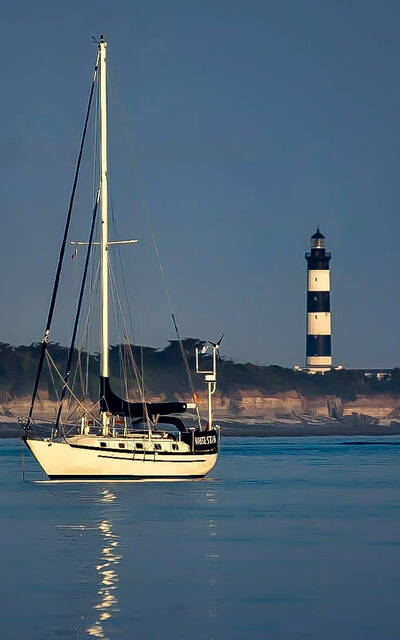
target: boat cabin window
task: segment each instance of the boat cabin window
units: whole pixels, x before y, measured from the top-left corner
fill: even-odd
[[[107,443],[105,442],[100,442],[100,447],[106,447],[107,445]]]
[[[119,448],[125,448],[125,444],[123,443],[119,443]]]
[[[161,445],[157,443],[154,445],[155,450],[161,450]]]
[[[136,443],[136,448],[139,449],[143,449],[143,444],[141,443]]]
[[[178,445],[176,444],[172,444],[172,450],[178,450]]]

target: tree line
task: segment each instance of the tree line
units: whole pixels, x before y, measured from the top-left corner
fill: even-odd
[[[400,394],[400,368],[394,368],[390,380],[380,380],[365,377],[362,372],[346,369],[311,375],[276,365],[263,366],[249,362],[241,363],[222,357],[219,362],[218,390],[228,397],[247,390],[256,390],[267,395],[293,390],[308,398],[321,395],[334,395],[346,400],[354,400],[357,395]],[[111,382],[115,393],[135,395],[135,386],[144,384],[148,393],[167,400],[190,395],[191,389],[180,345],[177,340],[171,340],[164,349],[137,345],[113,345],[110,350]],[[31,394],[41,347],[40,343],[16,346],[0,341],[0,394],[13,398]],[[88,396],[92,401],[98,399],[99,387],[99,353],[89,354],[75,349],[70,380],[78,397]],[[69,348],[56,343],[49,343],[49,358],[42,374],[39,390],[46,390],[50,397],[55,399],[60,391]],[[205,389],[204,379],[195,373],[195,347],[201,347],[206,343],[200,339],[188,338],[182,344],[196,393]]]

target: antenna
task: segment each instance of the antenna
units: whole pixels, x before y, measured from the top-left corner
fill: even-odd
[[[205,375],[205,381],[207,385],[208,391],[208,429],[212,429],[213,425],[213,418],[212,397],[216,391],[217,381],[217,355],[219,348],[219,346],[224,336],[223,334],[220,339],[215,343],[208,341],[209,345],[205,344],[201,350],[197,346],[195,351],[196,357],[196,373]],[[200,368],[199,355],[206,355],[209,350],[212,350],[211,368],[203,369]]]

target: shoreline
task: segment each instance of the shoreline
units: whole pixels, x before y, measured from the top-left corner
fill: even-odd
[[[379,436],[400,435],[400,424],[393,426],[367,425],[351,425],[337,424],[315,425],[311,424],[293,425],[285,425],[257,424],[251,425],[243,424],[225,423],[221,425],[221,432],[223,437],[302,437],[325,436],[347,436],[351,437],[358,436]]]
[[[316,425],[311,423],[298,425],[289,424],[251,423],[253,424],[216,420],[216,423],[220,425],[222,437],[301,437],[324,436],[341,436],[345,437],[364,436],[385,436],[400,435],[400,423],[385,426],[381,425],[367,425],[334,423],[320,424]],[[6,418],[6,420],[0,419],[0,438],[17,438],[21,436],[22,432],[18,423]]]

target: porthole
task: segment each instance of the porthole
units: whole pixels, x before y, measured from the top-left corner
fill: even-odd
[[[161,445],[159,444],[155,444],[154,446],[155,450],[161,450]]]
[[[125,444],[123,443],[119,443],[119,448],[123,449],[124,447],[125,449]]]
[[[107,446],[107,443],[105,442],[100,442],[100,447],[104,447],[103,448]]]
[[[139,449],[143,449],[143,444],[141,443],[136,443],[136,448]]]

